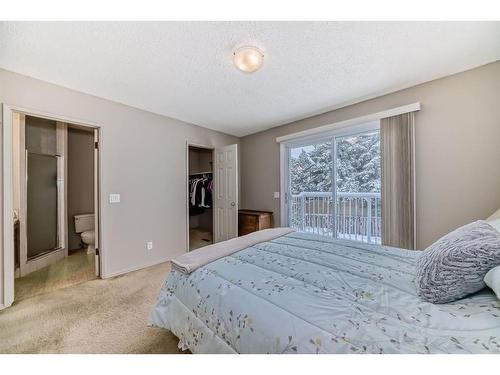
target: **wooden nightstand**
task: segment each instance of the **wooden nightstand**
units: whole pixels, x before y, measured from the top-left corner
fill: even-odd
[[[257,231],[264,229],[273,228],[273,213],[269,211],[259,211],[253,210],[241,209],[238,213],[238,235],[241,236]]]

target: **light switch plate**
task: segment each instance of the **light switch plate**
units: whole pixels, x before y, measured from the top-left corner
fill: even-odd
[[[152,250],[153,248],[153,242],[147,242],[146,245],[147,250]]]
[[[121,199],[120,194],[115,193],[111,193],[110,195],[109,193],[109,203],[120,203]]]
[[[274,198],[280,198],[280,192],[274,192]]]

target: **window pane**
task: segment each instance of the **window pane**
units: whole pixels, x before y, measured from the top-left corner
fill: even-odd
[[[336,160],[337,166],[336,178],[337,190],[337,201],[336,234],[338,238],[348,239],[366,242],[381,243],[381,210],[380,187],[380,146],[379,131],[350,136],[340,137],[336,139],[337,156]]]
[[[337,139],[337,191],[342,192],[380,192],[380,146],[379,131],[376,132],[344,137]]]
[[[291,194],[298,194],[302,192],[331,192],[332,188],[332,142],[325,142],[291,149],[290,164]]]
[[[316,233],[331,236],[333,235],[333,226],[332,173],[333,169],[332,142],[328,141],[290,149],[290,163],[289,167],[290,181],[290,190],[289,221],[291,227],[299,231]]]

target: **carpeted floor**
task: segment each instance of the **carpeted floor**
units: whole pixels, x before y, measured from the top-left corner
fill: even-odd
[[[18,301],[44,293],[50,292],[58,289],[81,283],[89,280],[96,279],[94,254],[88,254],[84,248],[73,252],[68,256],[48,266],[20,278],[15,279],[15,300]]]
[[[147,319],[163,281],[170,267],[169,262],[106,280],[94,280],[42,294],[15,302],[13,306],[0,312],[0,353],[181,353],[177,348],[178,340],[174,335],[163,329],[147,327]]]

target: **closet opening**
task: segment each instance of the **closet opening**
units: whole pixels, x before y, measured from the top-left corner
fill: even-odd
[[[189,251],[197,249],[213,243],[214,225],[213,194],[214,190],[213,171],[214,160],[213,159],[214,149],[207,147],[188,144],[187,161],[187,191],[188,225],[187,237],[188,235],[187,243]]]

